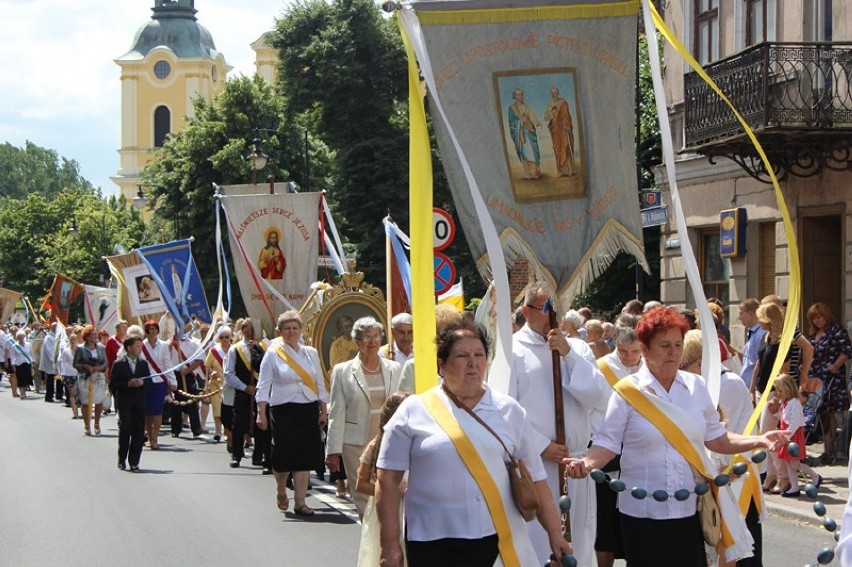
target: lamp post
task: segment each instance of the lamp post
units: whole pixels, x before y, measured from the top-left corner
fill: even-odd
[[[254,136],[252,142],[253,146],[252,151],[246,158],[251,165],[252,173],[252,185],[256,184],[256,178],[257,172],[265,167],[268,163],[270,159],[261,149],[262,140],[259,139],[258,134],[262,132],[269,133],[279,136],[283,134],[281,131],[267,128],[253,128]],[[301,129],[304,131],[303,162],[303,169],[302,184],[306,192],[309,190],[310,162],[309,159],[309,144],[308,131],[305,127]],[[271,173],[266,177],[270,184],[270,192],[273,192],[274,186],[274,173]]]

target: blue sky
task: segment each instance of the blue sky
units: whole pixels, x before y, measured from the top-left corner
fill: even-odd
[[[109,179],[117,170],[120,139],[120,69],[113,61],[129,49],[136,31],[150,19],[154,0],[0,0],[0,134],[0,142],[22,147],[28,140],[40,146],[56,150],[59,155],[78,162],[83,176],[107,195],[117,193],[118,189]],[[285,0],[252,0],[246,3],[227,0],[195,0],[198,21],[211,32],[217,48],[234,68],[229,77],[254,74],[254,54],[249,45],[270,28],[289,1]]]

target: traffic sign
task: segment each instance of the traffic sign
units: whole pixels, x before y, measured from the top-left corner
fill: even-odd
[[[434,252],[434,280],[435,294],[439,295],[449,290],[456,280],[456,269],[452,261],[445,254],[438,252]]]
[[[643,209],[640,211],[643,229],[645,228],[667,224],[669,219],[667,206],[662,206],[660,207],[656,207]]]
[[[433,247],[436,252],[443,250],[451,244],[455,237],[456,229],[452,216],[445,210],[437,208],[433,208]]]

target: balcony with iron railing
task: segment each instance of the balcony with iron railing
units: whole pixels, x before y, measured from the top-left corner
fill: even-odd
[[[852,170],[852,43],[788,43],[766,42],[703,68],[734,105],[757,136],[777,176],[782,178],[789,174],[806,177],[818,174],[825,169]],[[757,153],[734,114],[717,93],[694,71],[684,77],[685,151],[701,153],[711,159],[722,156],[732,159],[758,180],[768,181],[766,171]]]

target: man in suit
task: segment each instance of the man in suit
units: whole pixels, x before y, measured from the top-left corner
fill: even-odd
[[[125,470],[127,465],[125,461],[129,461],[130,472],[139,472],[139,463],[144,443],[145,409],[144,378],[151,374],[148,364],[140,355],[142,351],[142,340],[134,335],[125,339],[123,343],[126,354],[114,363],[111,375],[111,385],[115,393],[115,403],[119,421],[118,450],[118,469]]]
[[[255,341],[253,324],[251,318],[246,318],[241,326],[242,340],[231,348],[226,359],[225,372],[225,382],[235,389],[234,401],[232,439],[232,458],[230,464],[230,468],[238,468],[244,455],[244,438],[249,432],[252,417],[251,412],[260,364],[264,355],[263,347]]]
[[[379,357],[378,353],[382,340],[383,326],[372,317],[364,317],[355,322],[352,331],[352,337],[359,346],[359,353],[352,360],[337,364],[332,371],[326,463],[332,472],[337,472],[342,461],[351,488],[357,475],[359,459],[366,445],[378,432],[378,414],[386,397],[397,391],[413,393],[414,387],[413,381],[402,382],[402,368],[397,362]],[[363,517],[368,497],[356,491],[351,491],[359,516]]]

